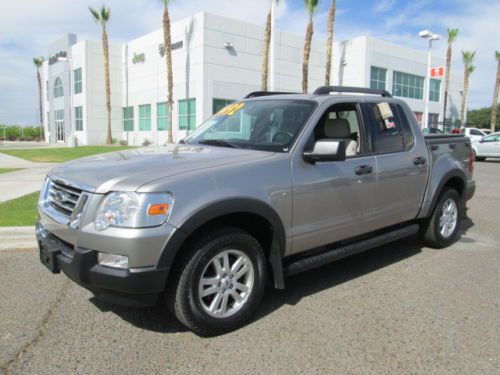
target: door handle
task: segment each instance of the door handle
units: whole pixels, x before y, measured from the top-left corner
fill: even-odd
[[[415,157],[413,160],[413,164],[416,165],[422,165],[426,163],[426,161],[425,157]]]
[[[355,168],[355,172],[357,175],[361,175],[368,174],[372,173],[373,169],[374,168],[370,165],[360,165],[362,166],[358,166]]]

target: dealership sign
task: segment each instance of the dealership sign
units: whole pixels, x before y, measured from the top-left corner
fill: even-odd
[[[134,64],[143,63],[145,62],[145,54],[143,53],[134,53],[132,60],[133,65]]]
[[[66,58],[67,56],[67,52],[65,51],[60,51],[58,52],[52,56],[49,57],[48,60],[49,65],[51,65],[57,62],[59,58]]]
[[[171,46],[171,50],[175,50],[180,49],[183,47],[183,41],[177,41],[179,42],[172,43]],[[164,43],[160,44],[159,43],[158,50],[160,55],[162,58],[165,54],[165,48]]]
[[[443,67],[435,67],[430,69],[430,77],[436,78],[439,77],[443,77],[444,75],[445,68]]]

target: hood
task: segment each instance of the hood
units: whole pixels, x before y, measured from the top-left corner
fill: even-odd
[[[249,161],[272,156],[274,153],[259,151],[210,146],[166,145],[101,154],[71,161],[54,168],[49,173],[49,177],[60,180],[65,183],[81,187],[83,190],[103,193],[120,190],[131,191],[136,190],[143,185],[157,180],[191,172]]]

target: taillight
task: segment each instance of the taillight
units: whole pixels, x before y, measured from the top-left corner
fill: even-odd
[[[473,173],[475,157],[474,152],[471,148],[469,159],[469,163],[468,167],[469,171],[471,174]]]

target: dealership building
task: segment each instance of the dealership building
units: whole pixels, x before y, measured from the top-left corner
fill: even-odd
[[[242,98],[250,92],[260,90],[264,27],[203,12],[171,24],[174,100],[173,114],[173,134],[175,142],[182,139],[186,134],[228,103]],[[48,141],[71,143],[76,139],[78,145],[103,144],[106,138],[106,109],[102,46],[99,41],[79,40],[75,34],[67,34],[49,45],[47,58],[43,67],[44,124]],[[112,136],[118,140],[126,140],[129,144],[140,145],[146,140],[154,144],[164,144],[167,139],[168,120],[166,64],[162,28],[123,44],[110,43],[110,69]],[[421,122],[425,109],[424,90],[427,67],[427,53],[366,36],[334,43],[331,78],[333,85],[365,87],[384,89],[405,100]],[[274,51],[272,84],[274,91],[301,92],[303,35],[276,31],[273,38]],[[325,51],[325,40],[314,39],[312,45],[309,67],[309,87],[311,91],[324,83]],[[444,83],[442,77],[430,81],[429,124],[442,121]],[[447,119],[458,122],[463,80],[451,72]],[[433,57],[432,67],[444,66],[444,59]]]

